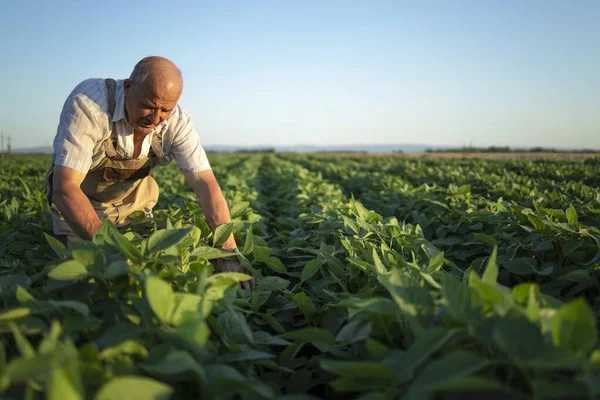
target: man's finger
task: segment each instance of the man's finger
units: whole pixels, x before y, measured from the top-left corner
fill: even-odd
[[[245,281],[241,282],[242,284],[242,288],[248,292],[251,291],[251,287],[249,281]]]

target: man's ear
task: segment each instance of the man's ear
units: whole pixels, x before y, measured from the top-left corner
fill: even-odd
[[[124,82],[124,92],[125,96],[128,96],[130,93],[131,89],[133,85],[133,81],[130,79],[125,79]]]

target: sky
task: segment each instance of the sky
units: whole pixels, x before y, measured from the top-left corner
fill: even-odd
[[[0,0],[0,71],[3,85],[0,96],[0,130],[11,136],[13,148],[51,145],[65,99],[79,82],[88,78],[127,78],[139,59],[153,54],[169,58],[184,72],[184,90],[179,103],[189,112],[204,145],[282,145],[424,144],[431,146],[488,146],[582,148],[600,148],[600,0],[534,0],[360,1],[356,0],[250,1],[18,1]]]

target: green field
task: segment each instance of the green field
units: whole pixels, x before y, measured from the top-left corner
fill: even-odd
[[[119,231],[105,222],[93,242],[79,242],[71,252],[51,237],[51,220],[42,182],[51,159],[43,156],[6,156],[0,159],[0,398],[51,399],[168,399],[190,398],[371,399],[595,399],[600,397],[600,347],[597,330],[600,313],[600,158],[577,162],[412,158],[397,156],[273,154],[208,155],[232,212],[233,222],[211,234],[198,203],[174,164],[154,172],[162,190],[153,221],[141,220]],[[255,276],[256,288],[251,294],[235,287],[236,282],[248,278],[240,274],[213,274],[211,258],[236,256]],[[213,248],[233,230],[240,250],[236,255]]]

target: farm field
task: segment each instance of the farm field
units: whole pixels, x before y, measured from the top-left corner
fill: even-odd
[[[70,251],[48,235],[53,229],[42,180],[52,160],[47,156],[6,156],[0,159],[0,398],[53,399],[170,399],[204,398],[227,399],[469,399],[595,399],[600,397],[600,344],[597,333],[600,316],[600,157],[577,160],[501,160],[424,157],[306,154],[246,154],[208,155],[232,213],[232,223],[211,233],[197,202],[174,163],[153,172],[162,190],[153,221],[135,216],[136,223],[119,230],[105,222],[93,242],[80,242]],[[255,277],[256,287],[251,293],[236,288],[236,283],[249,277],[232,273],[214,275],[210,259],[236,256]],[[233,254],[214,248],[234,231],[239,251]]]

